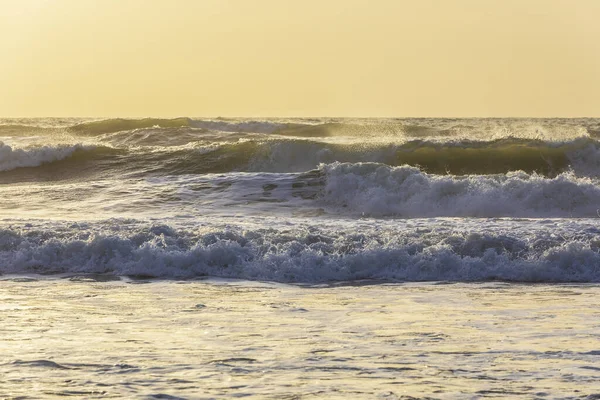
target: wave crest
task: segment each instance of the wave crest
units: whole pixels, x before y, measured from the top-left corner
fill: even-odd
[[[85,146],[81,144],[69,145],[64,145],[46,146],[23,149],[19,148],[15,149],[10,146],[0,142],[0,171],[7,171],[19,168],[30,167],[36,167],[44,164],[62,160],[71,156],[78,151],[85,151],[92,150],[96,147],[90,146]]]

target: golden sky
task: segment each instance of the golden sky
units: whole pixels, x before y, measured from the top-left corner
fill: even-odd
[[[0,116],[440,116],[600,116],[600,0],[0,0]]]

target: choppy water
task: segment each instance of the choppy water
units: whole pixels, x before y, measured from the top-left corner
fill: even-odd
[[[286,119],[248,120],[234,119],[0,119],[0,273],[94,273],[187,279],[208,276],[302,283],[373,279],[411,281],[432,280],[466,281],[505,280],[521,282],[600,282],[598,225],[600,204],[600,119]]]

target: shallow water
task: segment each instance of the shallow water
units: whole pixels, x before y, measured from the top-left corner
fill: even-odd
[[[68,279],[7,279],[2,282],[0,344],[0,396],[7,398],[45,398],[71,396],[78,398],[179,398],[199,399],[255,396],[261,398],[422,398],[592,398],[600,393],[600,318],[600,288],[596,285],[528,285],[497,283],[475,284],[392,284],[360,282],[350,285],[307,287],[245,281],[115,281],[103,276],[81,276]]]

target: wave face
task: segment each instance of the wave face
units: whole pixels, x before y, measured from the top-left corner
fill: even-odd
[[[256,137],[252,138],[221,138],[212,141],[205,137],[195,140],[183,145],[169,145],[164,138],[146,138],[147,131],[130,133],[126,140],[123,135],[112,136],[111,140],[49,145],[30,145],[20,148],[0,143],[0,170],[5,171],[25,167],[29,168],[60,161],[73,155],[75,151],[86,152],[87,156],[73,160],[72,168],[77,168],[79,163],[107,162],[108,151],[88,151],[95,148],[111,149],[115,167],[125,168],[114,173],[120,173],[136,171],[140,174],[191,174],[241,172],[300,172],[315,169],[322,163],[342,162],[347,163],[380,163],[392,166],[407,165],[420,168],[424,172],[443,175],[473,175],[496,174],[519,171],[553,177],[570,170],[581,176],[600,176],[600,143],[592,139],[580,139],[563,143],[553,143],[521,139],[506,139],[490,142],[453,142],[441,143],[425,141],[411,141],[400,144],[384,143],[328,143],[311,140]],[[195,136],[206,134],[201,131],[192,131]],[[141,140],[152,143],[148,145],[140,144]]]
[[[198,118],[185,117],[128,119],[26,118],[0,119],[0,274],[56,274],[93,273],[191,279],[204,275],[298,283],[313,283],[359,279],[472,281],[496,279],[524,282],[596,282],[600,281],[597,222],[600,215],[600,119],[341,119],[337,118],[285,119]]]
[[[221,227],[205,226],[200,229],[175,228],[167,225],[147,225],[125,220],[114,220],[97,225],[83,224],[28,225],[20,228],[10,227],[0,231],[0,273],[7,274],[107,274],[125,276],[188,279],[206,276],[298,283],[314,283],[361,280],[426,281],[472,281],[503,280],[519,282],[600,282],[600,276],[600,231],[594,222],[580,224],[575,228],[548,220],[541,226],[530,222],[519,226],[510,222],[489,220],[467,225],[451,221],[416,221],[412,226],[398,227],[383,225],[356,230],[350,225],[297,226],[284,228],[238,226]]]

